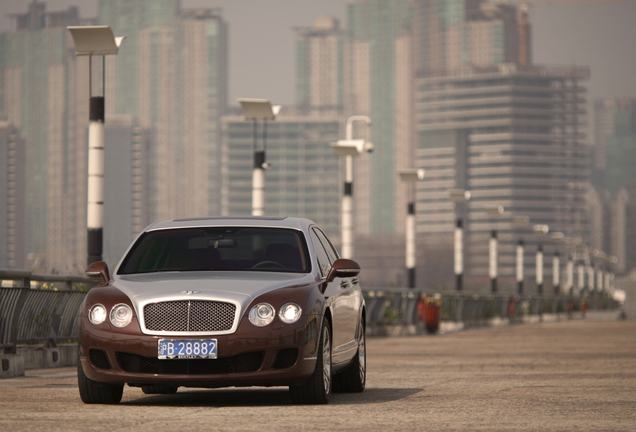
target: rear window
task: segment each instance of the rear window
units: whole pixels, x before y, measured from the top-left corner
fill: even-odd
[[[161,230],[148,232],[141,236],[126,256],[117,274],[183,271],[260,271],[306,273],[310,271],[310,262],[303,233],[297,230],[278,228],[227,227],[212,227],[208,228],[192,228]]]

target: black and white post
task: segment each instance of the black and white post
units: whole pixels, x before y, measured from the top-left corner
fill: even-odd
[[[519,239],[516,249],[516,271],[517,291],[519,295],[523,295],[524,286],[523,288],[524,282],[524,241]]]
[[[72,35],[77,56],[88,56],[89,74],[89,108],[88,163],[87,226],[87,265],[102,260],[103,247],[104,199],[104,133],[105,111],[105,55],[116,54],[124,38],[114,36],[110,26],[70,26],[66,27]],[[102,55],[102,96],[92,96],[92,59],[92,55]]]
[[[253,124],[253,161],[252,184],[252,216],[261,216],[265,215],[265,171],[270,167],[266,160],[267,134],[267,120],[275,120],[282,106],[272,106],[269,100],[265,99],[252,99],[238,98],[240,104],[246,121],[252,120]],[[258,147],[258,121],[262,120],[262,144]]]
[[[493,229],[491,232],[489,243],[489,276],[491,280],[491,292],[496,294],[497,290],[498,264],[498,247],[497,230]]]
[[[493,218],[495,228],[492,229],[489,241],[489,276],[491,280],[491,293],[497,293],[498,289],[497,285],[498,271],[498,236],[497,234],[498,218],[502,216],[504,212],[504,207],[500,205],[496,205],[498,206],[486,207],[485,211],[489,217]]]
[[[416,286],[416,238],[415,215],[415,183],[423,179],[426,172],[422,169],[403,169],[398,171],[399,178],[407,185],[407,212],[405,224],[406,239],[405,240],[405,263],[407,274],[407,287],[413,290]]]
[[[537,248],[536,257],[536,270],[535,274],[536,278],[537,294],[542,296],[543,292],[543,247],[540,243]]]
[[[348,118],[345,127],[345,140],[341,140],[330,144],[336,155],[341,157],[344,161],[344,184],[343,193],[341,201],[341,254],[343,258],[349,259],[353,258],[353,180],[354,176],[353,167],[353,157],[362,153],[363,151],[372,152],[373,148],[373,144],[367,140],[353,140],[353,123],[356,121],[364,121],[369,128],[371,125],[371,121],[369,117],[364,115],[355,115]]]
[[[463,291],[463,276],[464,272],[463,253],[463,223],[461,218],[457,218],[456,223],[454,234],[454,271],[456,279],[456,291]]]
[[[560,294],[560,256],[558,251],[555,251],[553,258],[553,266],[552,275],[553,279],[554,295],[556,296]]]
[[[88,164],[88,186],[87,209],[87,248],[88,254],[87,265],[102,260],[103,247],[104,199],[104,116],[105,101],[103,96],[91,96],[90,101],[90,108]]]
[[[454,272],[456,280],[456,291],[463,291],[464,259],[464,253],[463,249],[464,243],[464,225],[462,216],[464,215],[465,211],[464,204],[471,199],[471,192],[463,189],[449,189],[449,198],[454,203],[455,209],[456,223],[454,233]]]

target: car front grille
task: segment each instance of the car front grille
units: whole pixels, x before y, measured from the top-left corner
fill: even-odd
[[[229,303],[216,301],[194,300],[182,300],[148,304],[143,308],[145,328],[154,331],[187,332],[204,332],[227,331],[231,329],[234,323],[236,312],[236,305]]]
[[[231,357],[212,359],[182,359],[162,360],[140,356],[135,354],[120,352],[116,353],[117,362],[122,370],[129,373],[175,375],[212,375],[255,372],[261,368],[265,354],[264,350],[263,351],[241,354]]]
[[[106,370],[111,369],[110,361],[109,361],[107,353],[103,350],[97,349],[89,349],[89,357],[92,364],[97,368]]]

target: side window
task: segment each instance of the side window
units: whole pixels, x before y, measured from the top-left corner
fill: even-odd
[[[324,247],[327,253],[332,264],[338,259],[338,255],[334,247],[323,232],[317,228],[313,228]]]
[[[326,278],[331,267],[331,262],[330,264],[329,258],[321,242],[317,236],[313,228],[310,233],[312,242],[315,250],[319,268],[322,276]]]

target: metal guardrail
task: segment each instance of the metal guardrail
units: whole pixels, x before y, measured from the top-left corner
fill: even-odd
[[[45,275],[35,275],[27,271],[14,271],[0,270],[0,280],[13,281],[13,287],[0,287],[0,352],[15,353],[17,344],[22,343],[49,341],[54,344],[61,340],[73,340],[77,338],[77,321],[78,311],[86,293],[81,291],[73,290],[80,284],[94,285],[95,281],[85,277],[73,276]],[[31,288],[31,281],[40,282],[49,289]],[[63,288],[58,290],[55,286],[61,284]]]
[[[86,277],[50,275],[35,275],[27,271],[12,271],[0,270],[0,280],[12,280],[14,287],[0,287],[0,351],[15,353],[17,344],[48,341],[54,344],[61,340],[77,340],[77,328],[78,310],[87,292],[75,290],[79,284],[95,285],[95,281]],[[462,322],[465,328],[483,325],[490,319],[498,317],[519,320],[528,315],[538,315],[544,313],[566,313],[580,310],[582,300],[588,301],[589,310],[606,309],[617,309],[618,305],[614,300],[600,295],[585,298],[537,296],[495,295],[481,295],[465,293],[438,293],[440,300],[440,321]],[[425,292],[410,290],[363,291],[367,307],[367,324],[408,325],[418,324],[422,320],[418,315],[418,306],[425,296]],[[32,281],[42,282],[44,286],[51,289],[31,288]],[[54,284],[63,284],[63,289],[55,289]]]
[[[461,322],[465,327],[474,327],[484,325],[493,318],[507,318],[513,322],[522,320],[524,316],[538,316],[542,314],[566,314],[581,311],[582,306],[590,310],[615,310],[619,308],[619,304],[615,300],[601,295],[585,297],[509,295],[485,295],[465,293],[438,293],[441,302],[440,309],[440,321]],[[418,312],[418,305],[426,295],[432,296],[436,293],[407,290],[393,290],[381,291],[363,291],[366,303],[368,324],[407,325],[414,325],[421,322]]]

